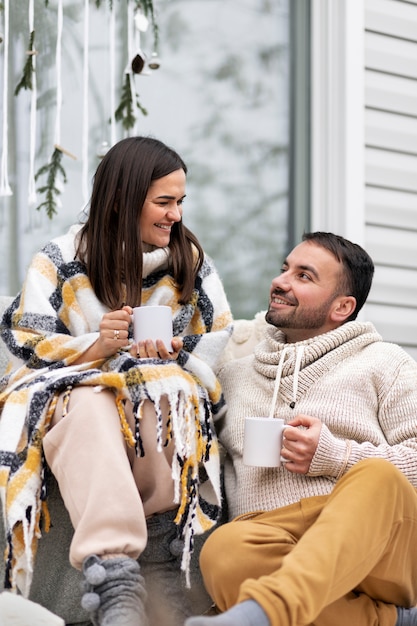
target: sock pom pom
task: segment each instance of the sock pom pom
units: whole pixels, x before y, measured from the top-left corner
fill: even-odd
[[[82,597],[81,601],[81,605],[86,611],[91,612],[97,610],[100,605],[100,597],[97,593],[91,592],[86,592]]]
[[[98,585],[103,583],[106,578],[106,571],[102,564],[97,563],[93,563],[93,564],[86,568],[84,574],[87,581],[89,583],[92,585]]]
[[[183,539],[178,538],[174,538],[171,542],[169,546],[170,553],[174,556],[179,556],[183,553],[185,544]]]

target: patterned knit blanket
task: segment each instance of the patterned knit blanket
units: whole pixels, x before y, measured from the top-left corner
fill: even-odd
[[[147,271],[144,301],[150,304],[170,304],[173,309],[174,334],[183,336],[184,348],[176,362],[150,359],[138,360],[122,350],[113,358],[93,363],[71,365],[98,337],[99,322],[106,310],[94,295],[83,266],[74,259],[74,231],[47,245],[33,260],[22,291],[3,316],[2,337],[12,355],[11,372],[0,383],[0,492],[7,535],[6,586],[28,595],[30,587],[37,542],[48,525],[45,482],[45,463],[42,450],[42,441],[52,417],[58,395],[78,385],[89,385],[97,390],[112,389],[119,411],[121,426],[128,444],[134,446],[138,455],[146,455],[141,436],[141,417],[144,400],[152,400],[157,414],[157,448],[163,450],[160,399],[165,395],[169,404],[168,438],[173,438],[175,450],[172,472],[179,509],[176,521],[185,542],[182,567],[188,573],[194,534],[206,532],[216,521],[221,503],[219,452],[212,417],[224,410],[223,396],[213,369],[231,333],[231,316],[221,283],[210,260],[206,259],[197,280],[193,301],[185,306],[175,305],[179,298],[161,265],[160,250],[145,254]],[[135,433],[130,430],[123,409],[125,399],[132,402],[135,416]]]

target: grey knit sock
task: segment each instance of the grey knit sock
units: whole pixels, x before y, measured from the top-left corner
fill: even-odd
[[[270,626],[270,622],[266,614],[260,605],[253,600],[248,600],[236,605],[227,611],[217,616],[200,616],[188,618],[185,623],[185,626]]]
[[[409,608],[397,607],[397,612],[398,618],[395,626],[417,626],[417,607]]]
[[[148,626],[145,608],[146,594],[144,584],[144,580],[140,573],[140,568],[138,562],[130,558],[116,558],[102,559],[92,554],[83,561],[83,572],[84,576],[83,587],[84,594],[81,601],[82,607],[89,613],[94,626]]]

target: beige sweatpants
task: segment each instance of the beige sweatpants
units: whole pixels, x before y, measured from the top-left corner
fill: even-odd
[[[219,608],[224,610],[247,599],[254,599],[264,608],[273,626],[395,626],[397,619],[396,606],[413,607],[417,602],[417,493],[403,474],[390,463],[381,459],[369,459],[358,463],[339,481],[330,495],[308,498],[296,504],[256,515],[248,519],[243,516],[215,530],[203,547],[200,562],[207,590]]]
[[[89,387],[76,387],[71,393],[65,417],[63,417],[63,401],[61,396],[57,405],[50,430],[45,437],[43,443],[46,460],[57,480],[61,494],[75,530],[70,550],[70,563],[80,570],[84,558],[90,554],[105,555],[123,554],[136,559],[145,548],[147,539],[146,516],[175,508],[171,465],[173,450],[173,441],[159,453],[156,448],[156,418],[152,402],[146,402],[140,428],[146,456],[137,458],[133,449],[127,446],[122,432],[114,394],[108,390],[97,391]],[[131,406],[126,404],[126,413],[132,428],[133,422]],[[162,402],[162,410],[167,412],[167,402]]]

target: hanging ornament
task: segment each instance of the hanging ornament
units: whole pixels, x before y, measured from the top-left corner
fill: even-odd
[[[140,33],[134,22],[133,15],[133,4],[132,0],[128,0],[127,7],[127,23],[132,27],[128,29],[128,52],[129,58],[133,60],[128,64],[125,70],[120,102],[115,112],[115,119],[122,123],[124,129],[128,131],[135,129],[136,123],[136,109],[139,109],[143,115],[147,115],[147,111],[141,104],[136,89],[134,79],[135,74],[140,73],[144,73],[146,58],[140,47]]]
[[[102,141],[99,145],[96,151],[96,156],[100,159],[104,158],[110,148],[110,146],[107,141]]]
[[[154,49],[148,62],[145,54],[139,49],[138,51],[132,60],[132,71],[136,74],[145,74],[144,69],[146,64],[149,69],[154,70],[160,68],[160,60],[156,51],[158,43],[158,29],[155,21],[154,14],[153,3],[150,1],[144,1],[143,4],[139,4],[134,13],[134,23],[140,38],[140,33],[148,31],[149,23],[148,14],[150,15],[152,22],[154,37]]]
[[[146,32],[148,28],[149,24],[149,20],[143,12],[141,8],[139,8],[135,11],[134,18],[134,22],[136,27],[138,31],[142,32]]]
[[[133,19],[136,30],[135,36],[137,49],[132,57],[131,66],[132,71],[134,74],[138,74],[142,73],[146,63],[146,56],[140,48],[140,32],[146,32],[148,28],[149,22],[146,16],[143,12],[140,6],[139,6],[134,13],[134,17]]]
[[[145,66],[146,61],[146,57],[143,52],[139,49],[136,53],[131,62],[131,68],[133,73],[136,74],[140,74],[143,70]]]
[[[157,52],[152,52],[150,60],[148,62],[148,67],[153,70],[159,69],[160,65],[160,60],[158,56]]]

